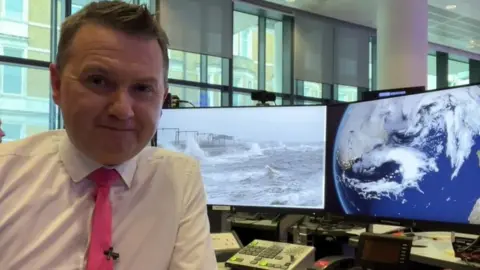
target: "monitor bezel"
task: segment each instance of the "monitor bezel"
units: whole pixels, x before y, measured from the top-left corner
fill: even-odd
[[[429,220],[423,220],[407,218],[386,217],[380,216],[373,216],[357,214],[345,214],[342,208],[337,205],[333,206],[333,203],[339,204],[337,192],[333,175],[333,162],[332,157],[334,142],[328,142],[331,127],[328,120],[329,108],[339,106],[347,107],[352,104],[368,102],[374,102],[379,100],[401,98],[406,96],[432,93],[441,91],[445,91],[476,86],[480,87],[480,83],[470,83],[472,84],[435,89],[417,93],[381,98],[373,100],[359,101],[342,104],[333,104],[327,106],[327,116],[326,139],[327,143],[326,148],[327,157],[325,163],[326,168],[325,171],[326,174],[325,179],[325,211],[334,215],[341,216],[344,220],[349,221],[380,224],[406,227],[414,229],[438,231],[439,230],[456,231],[460,232],[478,234],[480,230],[480,225],[439,221]]]
[[[323,195],[324,199],[323,208],[291,207],[271,206],[237,205],[215,204],[207,203],[207,209],[214,211],[225,211],[233,213],[241,212],[258,213],[292,214],[309,215],[318,215],[324,213],[328,203],[326,200],[326,192],[327,186],[326,171],[324,170],[324,176],[323,180],[324,184],[323,189]],[[266,108],[275,108],[298,107],[325,107],[325,121],[324,125],[325,133],[325,143],[324,147],[325,151],[325,156],[327,156],[327,143],[326,139],[327,135],[327,117],[328,110],[327,105],[321,104],[294,104],[292,105],[285,105],[277,106],[279,105],[263,106],[228,106],[206,107],[190,107],[168,108],[164,108],[161,110],[190,110],[207,109],[211,110],[220,109],[243,109]],[[327,160],[324,156],[324,168],[325,168]]]

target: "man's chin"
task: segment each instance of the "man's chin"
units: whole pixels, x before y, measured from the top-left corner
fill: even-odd
[[[121,144],[112,144],[110,141],[102,145],[99,145],[97,149],[94,149],[96,158],[95,157],[96,161],[103,165],[118,165],[127,161],[132,158],[137,154],[134,149],[133,144],[129,145]]]

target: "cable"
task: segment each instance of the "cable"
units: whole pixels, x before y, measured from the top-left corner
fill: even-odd
[[[186,104],[184,103],[191,105],[192,107],[196,107],[194,104],[189,101],[185,100],[178,100],[179,103],[183,103]]]
[[[463,252],[467,250],[472,247],[479,242],[480,237],[477,237],[475,240],[466,247],[459,249],[458,252]]]

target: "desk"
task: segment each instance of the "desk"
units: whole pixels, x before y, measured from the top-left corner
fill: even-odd
[[[421,238],[417,240],[414,240],[413,245],[423,245],[427,246],[426,248],[412,247],[411,251],[410,260],[419,263],[444,268],[448,268],[458,270],[472,270],[480,268],[480,264],[468,264],[455,257],[451,241],[451,232],[422,232],[414,234]],[[476,239],[479,236],[473,235],[456,233],[455,235],[461,237]],[[349,244],[355,247],[358,243],[358,238],[350,238]],[[437,240],[432,239],[437,237]]]
[[[268,219],[252,220],[236,217],[234,218],[230,218],[231,226],[234,227],[254,228],[266,230],[276,230],[278,225],[278,222],[272,222],[272,220]]]

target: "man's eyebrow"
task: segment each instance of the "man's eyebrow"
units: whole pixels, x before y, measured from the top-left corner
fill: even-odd
[[[109,74],[108,68],[107,70],[106,68],[96,65],[87,65],[81,69],[81,71],[82,73],[89,72],[89,73],[94,72],[99,73],[105,75]]]

